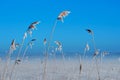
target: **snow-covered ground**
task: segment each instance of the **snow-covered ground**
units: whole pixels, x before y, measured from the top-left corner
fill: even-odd
[[[64,60],[49,60],[47,61],[46,76],[45,74],[46,80],[98,80],[98,76],[96,64],[95,60],[81,60],[82,67],[81,71],[81,75],[80,72],[80,63],[79,59],[68,59]],[[43,74],[44,66],[44,62],[39,59],[31,59],[33,60],[28,60],[23,62],[23,63],[18,64],[15,69],[12,76],[12,80],[43,80]],[[111,60],[107,59],[101,62],[98,59],[98,70],[100,74],[100,80],[120,80],[120,62],[118,60],[110,59]],[[9,76],[11,71],[11,69],[13,65],[13,61],[12,60],[10,65],[9,63],[9,67],[7,75],[8,77],[4,80],[9,80]],[[0,65],[0,76],[2,75],[4,67],[4,62],[1,62]]]

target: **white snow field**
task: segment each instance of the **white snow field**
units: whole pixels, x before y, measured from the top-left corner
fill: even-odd
[[[48,80],[98,80],[98,76],[97,69],[96,65],[95,60],[83,60],[79,61],[79,59],[75,59],[57,60],[53,59],[55,60],[47,60],[47,63],[45,79]],[[27,60],[22,63],[18,64],[15,69],[12,76],[11,80],[43,80],[43,74],[44,66],[44,62],[39,59],[33,59],[31,60]],[[102,60],[102,63],[99,59],[98,62],[98,69],[100,76],[100,80],[120,80],[120,64],[119,60],[115,59],[105,59],[107,60]],[[11,69],[13,65],[13,61],[11,61],[10,65],[9,63],[9,68],[7,73],[6,76],[5,80],[10,80],[9,77],[11,70]],[[2,75],[5,63],[5,62],[0,61],[0,77],[3,77],[2,76]],[[82,65],[81,74],[80,72],[80,61]],[[1,80],[2,78],[0,78]]]

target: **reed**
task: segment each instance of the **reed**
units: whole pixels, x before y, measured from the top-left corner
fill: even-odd
[[[98,80],[101,80],[99,69],[97,59],[97,57],[96,57],[99,53],[97,48],[96,47],[94,36],[94,32],[92,30],[88,29],[85,30],[90,34],[91,34],[92,38],[92,41],[94,48],[95,53],[93,54],[93,58],[95,58],[96,67],[98,76]]]
[[[54,34],[55,29],[58,21],[64,22],[63,21],[64,17],[65,17],[71,12],[69,11],[64,11],[62,12],[61,12],[57,18],[57,20],[55,20],[55,22],[53,26],[52,31],[51,31],[48,43],[45,55],[44,62],[45,63],[44,66],[43,79],[43,80],[47,80],[46,79],[47,65],[48,53],[49,52],[50,44],[52,40],[52,38]]]
[[[8,70],[8,67],[10,66],[8,66],[10,62],[11,58],[10,60],[11,56],[11,54],[15,51],[18,44],[15,43],[15,40],[12,40],[12,43],[11,43],[9,51],[7,55],[5,66],[3,70],[3,74],[2,75],[1,80],[6,80],[6,74]]]
[[[14,63],[11,70],[10,76],[10,80],[11,80],[12,76],[13,73],[17,63],[15,62],[20,61],[21,61],[20,58],[21,51],[24,44],[25,38],[26,40],[28,33],[31,37],[32,33],[32,32],[34,29],[38,29],[36,27],[36,25],[40,23],[39,21],[34,21],[36,22],[31,23],[28,28],[26,32],[24,34],[22,40],[22,42],[18,51],[18,53]]]

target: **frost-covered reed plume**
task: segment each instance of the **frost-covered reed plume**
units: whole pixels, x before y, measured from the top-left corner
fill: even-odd
[[[32,36],[32,31],[36,29],[37,31],[37,29],[36,25],[40,24],[40,21],[36,21],[32,23],[31,23],[27,30],[27,33],[31,35],[29,36]]]
[[[11,58],[10,60],[11,55],[16,49],[19,44],[16,44],[14,39],[13,41],[12,39],[12,43],[11,43],[9,51],[7,55],[7,58],[4,69],[3,70],[3,74],[1,78],[1,80],[6,80],[7,75],[6,77],[6,75],[8,70],[8,66],[10,62]]]
[[[55,50],[56,51],[60,51],[61,55],[62,55],[62,59],[65,60],[64,53],[63,52],[62,43],[59,41],[54,41],[57,46]]]
[[[70,15],[68,14],[72,12],[69,11],[65,11],[61,12],[57,18],[57,20],[59,20],[63,22],[65,21],[63,20],[66,16]]]
[[[94,51],[93,58],[95,58],[96,67],[98,76],[98,80],[101,80],[100,75],[98,63],[96,55],[97,56],[99,53],[99,51],[96,47],[95,41],[94,38],[94,32],[90,29],[86,29],[87,32],[92,35],[92,42],[94,47]]]
[[[87,42],[86,45],[84,49],[83,60],[85,58],[86,54],[90,49],[89,44]]]

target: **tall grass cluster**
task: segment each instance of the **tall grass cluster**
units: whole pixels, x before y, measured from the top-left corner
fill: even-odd
[[[54,24],[48,39],[46,38],[43,39],[44,50],[43,52],[44,58],[42,59],[40,64],[39,64],[41,68],[39,69],[41,73],[38,73],[39,78],[36,79],[39,80],[49,80],[48,78],[50,69],[49,67],[50,61],[48,61],[49,59],[50,53],[53,53],[50,55],[54,56],[53,61],[54,65],[52,66],[54,67],[53,72],[56,74],[64,74],[64,76],[68,76],[66,78],[66,80],[74,80],[69,77],[74,76],[78,75],[76,76],[78,77],[74,79],[77,80],[84,80],[83,78],[85,74],[87,71],[86,76],[88,79],[91,77],[92,71],[96,71],[97,72],[93,74],[96,75],[97,73],[96,79],[92,79],[95,80],[102,80],[105,78],[101,77],[102,72],[101,74],[102,67],[100,65],[100,61],[102,65],[103,57],[109,53],[107,52],[100,52],[96,46],[94,35],[94,32],[90,29],[86,29],[86,31],[90,34],[91,38],[91,40],[90,42],[92,43],[94,54],[93,52],[93,57],[91,58],[92,62],[86,60],[88,60],[87,57],[89,56],[87,56],[92,48],[92,47],[89,46],[88,41],[84,49],[82,54],[77,54],[79,55],[78,66],[79,67],[75,68],[74,65],[72,67],[69,72],[69,73],[73,73],[74,75],[68,75],[67,73],[63,73],[60,71],[58,70],[61,70],[57,68],[59,68],[56,57],[58,52],[59,53],[60,53],[62,60],[62,64],[64,68],[62,68],[63,72],[67,70],[67,65],[65,64],[67,59],[67,55],[66,57],[65,54],[63,50],[64,46],[63,47],[62,41],[54,41],[55,46],[52,47],[52,51],[51,48],[51,43],[53,42],[52,39],[54,35],[55,28],[57,27],[57,23],[59,22],[63,23],[64,22],[64,18],[70,14],[72,12],[68,11],[63,11],[57,16]],[[31,23],[28,27],[23,36],[21,40],[22,40],[20,44],[16,43],[15,39],[13,39],[9,48],[9,50],[7,54],[4,66],[2,71],[0,75],[0,80],[15,80],[16,76],[17,76],[16,72],[17,72],[23,67],[20,67],[23,63],[25,66],[24,62],[26,54],[29,48],[30,48],[34,47],[34,43],[37,39],[33,38],[32,39],[32,34],[35,29],[36,31],[37,24],[38,26],[40,22],[38,21],[34,21],[36,22]],[[11,55],[15,53],[13,52],[16,50],[18,51],[13,63],[11,63]],[[24,44],[25,41],[28,36],[30,36],[31,38],[27,45]],[[84,68],[89,65],[90,66],[89,69]],[[75,74],[74,73],[74,69],[77,72],[79,73]],[[53,74],[52,77],[55,77]],[[100,57],[98,56],[101,55]],[[61,75],[60,77],[62,77]],[[62,80],[62,78],[60,79]],[[35,78],[34,80],[36,80]],[[53,80],[55,80],[54,78]],[[26,47],[23,47],[24,46]],[[20,56],[21,55],[23,56]]]

